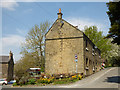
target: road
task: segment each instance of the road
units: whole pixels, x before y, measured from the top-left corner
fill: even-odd
[[[96,73],[81,80],[71,84],[65,85],[53,85],[41,86],[37,86],[37,87],[33,85],[32,88],[117,88],[119,87],[120,89],[120,73],[117,72],[120,70],[120,66],[119,68],[117,67],[113,67],[111,68],[107,68]],[[26,87],[24,88],[28,88],[30,87]],[[4,89],[4,86],[3,87]]]
[[[99,72],[96,73],[88,77],[86,77],[86,78],[71,85],[64,86],[60,86],[62,87],[65,88],[63,87],[68,88],[118,88],[119,83],[120,85],[120,79],[119,81],[120,77],[118,74],[118,68],[116,67],[114,68],[108,68]]]

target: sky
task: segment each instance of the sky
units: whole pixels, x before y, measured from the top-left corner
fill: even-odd
[[[57,18],[58,17],[57,14],[60,7],[63,14],[63,19],[75,26],[78,26],[79,29],[83,31],[84,30],[84,26],[91,26],[95,25],[97,26],[99,31],[103,31],[103,35],[107,35],[108,32],[110,27],[110,22],[107,14],[106,11],[108,11],[108,7],[106,6],[106,2],[28,2],[17,2],[13,0],[15,2],[2,2],[2,6],[0,6],[0,10],[3,12],[0,15],[2,18],[2,24],[1,33],[2,37],[0,37],[0,51],[0,55],[9,55],[9,51],[11,50],[13,52],[14,56],[14,60],[15,62],[19,60],[21,57],[20,50],[21,52],[21,43],[25,42],[25,38],[30,29],[36,24],[38,25],[42,22],[46,21],[46,20],[50,22],[51,24],[52,25]]]

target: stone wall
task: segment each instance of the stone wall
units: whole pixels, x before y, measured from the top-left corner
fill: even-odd
[[[101,66],[100,64],[101,60],[101,58],[99,58],[99,56],[100,52],[97,47],[96,49],[95,46],[92,42],[88,37],[87,38],[85,34],[84,37],[84,53],[85,67],[85,71],[86,75],[92,75],[90,74],[94,73],[93,71],[95,70],[96,71],[94,72],[99,71]],[[87,42],[87,46],[86,44]],[[86,60],[87,59],[89,60]]]
[[[13,80],[14,67],[14,63],[13,60],[8,61],[10,62],[4,62],[0,63],[0,69],[1,67],[0,72],[0,78],[6,78],[8,81]]]
[[[46,73],[53,74],[69,73],[72,74],[76,73],[76,67],[75,56],[77,53],[78,59],[78,73],[83,73],[84,71],[84,66],[83,51],[83,46],[82,44],[83,38],[78,38],[76,39],[68,39],[54,40],[46,41],[46,63],[45,67],[46,65],[45,69]]]
[[[2,78],[2,64],[0,62],[0,78]]]
[[[8,74],[7,79],[8,81],[13,80],[14,67],[14,63],[13,60],[10,60],[8,66]]]
[[[76,72],[76,68],[75,55],[79,56],[78,57],[78,60],[77,65],[78,63],[77,71],[78,69],[77,73],[83,73],[87,75],[89,75],[93,73],[93,67],[97,72],[100,68],[100,61],[99,54],[100,52],[93,47],[95,46],[92,42],[86,35],[75,27],[70,24],[64,20],[62,19],[57,19],[46,35],[45,53],[45,72],[49,74],[61,74],[66,73],[66,74],[70,73],[71,74],[75,74]],[[88,61],[86,63],[86,59],[87,57]],[[87,67],[90,69],[86,70],[86,68]],[[87,41],[87,47],[86,44],[86,39]],[[97,55],[95,55],[95,53],[96,51]],[[85,49],[87,48],[88,50]],[[97,70],[96,68],[97,66]]]
[[[65,21],[63,20],[61,21],[65,24],[61,27],[60,24],[61,26],[60,21],[62,20],[57,20],[53,25],[52,27],[46,35],[46,39],[45,54],[45,72],[49,74],[60,74],[64,73],[68,74],[68,73],[72,74],[76,73],[76,68],[75,55],[79,56],[78,57],[78,73],[83,73],[84,71],[84,66],[83,49],[83,33],[76,28],[71,25]]]
[[[2,78],[7,78],[8,72],[8,64],[7,63],[3,63],[2,66]]]
[[[96,62],[97,70],[95,71],[99,71],[101,69],[101,65],[102,61],[101,58],[101,54],[99,50],[96,50],[96,54],[98,54],[94,57],[96,58]]]

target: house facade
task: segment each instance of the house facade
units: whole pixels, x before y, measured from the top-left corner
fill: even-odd
[[[45,47],[45,73],[52,75],[53,74],[67,74],[84,73],[85,75],[89,75],[100,69],[101,60],[100,55],[101,52],[100,51],[85,34],[76,27],[72,25],[63,19],[62,18],[62,14],[60,9],[59,8],[58,18],[54,23],[47,33],[46,32]],[[77,57],[77,63],[76,60],[76,55]]]
[[[13,54],[10,50],[9,56],[0,56],[0,69],[1,67],[0,72],[0,78],[6,78],[7,80],[8,81],[13,80],[14,67]]]

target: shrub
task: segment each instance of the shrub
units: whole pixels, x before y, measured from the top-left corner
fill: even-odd
[[[71,77],[71,78],[69,77],[69,78],[64,78],[60,80],[59,79],[57,79],[54,81],[54,84],[69,84],[69,83],[72,83],[78,81],[77,76]],[[76,78],[75,78],[76,77]],[[75,78],[75,79],[74,78]]]
[[[37,80],[37,83],[42,83],[42,76],[41,78]]]
[[[17,85],[16,81],[14,84],[13,82],[13,86],[17,86]]]
[[[36,79],[32,78],[34,79],[29,79],[28,82],[30,84],[35,84],[36,83]]]
[[[21,86],[24,84],[21,82],[18,84]]]
[[[50,79],[50,83],[52,83],[53,82],[55,78],[53,77],[48,78]]]
[[[55,84],[66,84],[66,82],[62,80],[61,81],[57,81],[53,83]]]
[[[29,77],[28,74],[26,74],[20,78],[17,77],[15,78],[16,80],[17,85],[23,86],[21,85],[27,85],[28,83],[27,82]]]

